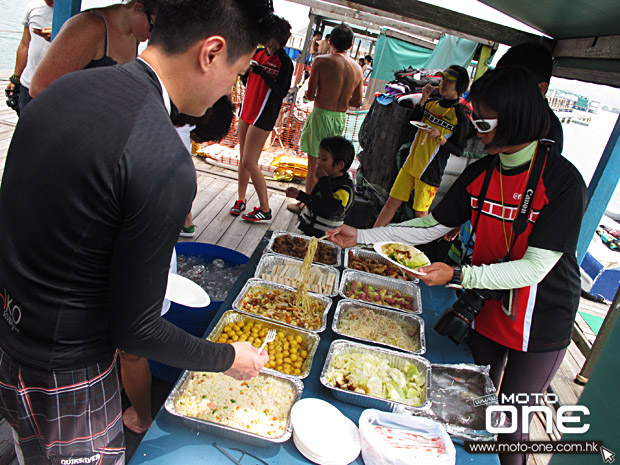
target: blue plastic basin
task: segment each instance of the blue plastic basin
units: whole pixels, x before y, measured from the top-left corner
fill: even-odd
[[[191,308],[172,302],[168,311],[163,318],[198,338],[203,336],[223,301],[211,301],[210,306],[199,308]],[[234,250],[211,244],[196,242],[178,242],[175,247],[177,255],[187,255],[198,256],[207,263],[215,259],[221,259],[229,266],[245,265],[250,258]],[[152,374],[157,378],[172,384],[176,381],[182,370],[149,360]]]

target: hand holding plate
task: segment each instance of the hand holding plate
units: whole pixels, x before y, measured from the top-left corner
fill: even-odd
[[[420,268],[417,270],[425,274],[419,278],[419,279],[429,286],[444,285],[451,281],[454,273],[453,267],[441,262],[436,262]]]

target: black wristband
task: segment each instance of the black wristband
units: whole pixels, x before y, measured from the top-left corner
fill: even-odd
[[[462,267],[460,266],[454,266],[453,269],[454,270],[452,279],[446,284],[446,287],[457,289],[463,289],[462,280]]]

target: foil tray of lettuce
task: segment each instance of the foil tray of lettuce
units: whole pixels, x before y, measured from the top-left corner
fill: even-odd
[[[495,435],[486,431],[486,410],[488,405],[498,405],[497,392],[489,376],[489,367],[472,364],[432,364],[432,370],[429,394],[433,404],[429,410],[422,412],[413,412],[413,414],[427,417],[443,424],[450,435],[457,442],[474,440],[483,441],[495,440]],[[492,418],[494,426],[505,425],[507,421],[506,416],[497,412]],[[395,411],[404,414],[408,409],[399,406]]]
[[[363,407],[391,411],[398,406],[411,411],[427,410],[430,406],[431,400],[428,391],[431,373],[431,363],[422,357],[387,349],[344,340],[334,340],[331,345],[320,378],[321,383],[330,390],[333,396],[338,400]]]

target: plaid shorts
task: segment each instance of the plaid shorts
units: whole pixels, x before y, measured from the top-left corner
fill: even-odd
[[[0,348],[0,413],[14,429],[18,458],[21,454],[25,463],[29,465],[75,465],[79,464],[124,465],[125,453],[120,392],[115,361],[74,370],[46,372],[21,365]]]

